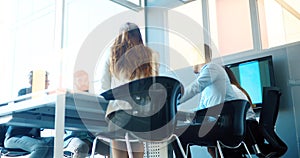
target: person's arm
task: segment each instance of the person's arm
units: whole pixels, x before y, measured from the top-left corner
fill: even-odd
[[[204,65],[199,74],[199,75],[196,80],[195,80],[189,85],[185,88],[184,93],[181,99],[180,98],[180,103],[182,103],[190,99],[195,96],[196,96],[196,94],[200,93],[207,87],[217,80],[219,74],[217,65],[213,64],[206,64],[208,65]]]
[[[199,91],[199,84],[197,80],[194,80],[193,82],[186,87],[184,88],[184,92],[182,96],[181,97],[179,102],[182,103],[192,98],[201,91]]]
[[[204,89],[212,84],[217,80],[218,80],[218,77],[221,73],[219,69],[221,68],[214,64],[208,64],[204,66],[201,70],[198,78],[197,79],[199,86],[199,90],[201,93]],[[220,77],[219,79],[221,79]]]

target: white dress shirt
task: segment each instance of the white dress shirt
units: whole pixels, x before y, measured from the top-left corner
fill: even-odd
[[[185,88],[184,93],[181,99],[180,98],[180,103],[182,103],[195,96],[199,93],[201,93],[201,97],[199,105],[197,109],[198,110],[205,108],[206,108],[217,105],[226,101],[228,101],[238,99],[237,96],[233,90],[228,77],[223,67],[218,64],[210,62],[211,63],[206,64],[202,67],[196,80],[195,80],[189,85]]]

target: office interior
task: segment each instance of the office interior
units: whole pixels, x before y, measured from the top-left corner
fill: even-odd
[[[99,60],[109,48],[121,25],[126,22],[133,22],[140,26],[145,43],[160,54],[161,73],[176,75],[185,86],[196,78],[192,71],[192,65],[204,59],[199,52],[203,51],[201,44],[210,43],[214,51],[213,57],[225,65],[272,55],[275,84],[282,92],[278,117],[276,124],[276,131],[288,146],[288,150],[283,157],[300,157],[300,101],[299,97],[300,91],[300,72],[299,68],[300,50],[300,0],[294,0],[170,0],[166,1],[158,0],[35,0],[10,0],[8,1],[0,1],[0,47],[1,51],[0,55],[1,65],[0,69],[1,79],[0,85],[1,89],[0,102],[15,98],[19,89],[29,86],[27,75],[30,70],[39,69],[47,70],[49,73],[50,85],[49,89],[62,88],[72,89],[73,71],[83,69],[89,73],[91,86],[89,90],[97,95],[97,88],[100,83],[97,79],[97,67],[101,66]],[[179,108],[183,111],[188,111],[197,105],[197,96]],[[207,156],[206,149],[196,148],[192,150],[193,155]]]

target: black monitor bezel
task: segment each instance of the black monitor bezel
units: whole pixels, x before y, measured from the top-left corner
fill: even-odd
[[[233,67],[237,67],[241,64],[242,64],[249,62],[256,61],[260,62],[263,61],[268,61],[269,74],[270,78],[270,86],[276,86],[275,80],[274,67],[273,63],[273,59],[272,55],[267,55],[269,56],[266,56],[255,58],[250,59],[237,62],[224,65],[229,68]],[[262,104],[258,103],[257,106],[259,106]]]

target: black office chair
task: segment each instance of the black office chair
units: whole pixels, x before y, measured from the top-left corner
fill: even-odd
[[[196,112],[195,118],[192,124],[188,128],[183,131],[179,131],[182,129],[177,129],[176,135],[182,133],[180,137],[180,141],[187,146],[187,153],[190,153],[190,146],[195,145],[210,147],[215,147],[216,156],[220,155],[223,158],[224,156],[221,148],[237,149],[239,146],[243,145],[247,152],[250,157],[251,156],[247,147],[244,141],[244,136],[246,129],[245,125],[246,117],[246,113],[250,105],[247,101],[243,100],[234,100],[232,101],[228,101],[224,103],[208,108],[201,110]],[[190,157],[190,154],[187,155]]]
[[[126,137],[127,148],[129,156],[132,154],[128,141],[157,142],[168,141],[175,138],[181,147],[179,140],[176,135],[173,135],[176,124],[177,102],[181,93],[181,83],[175,79],[169,77],[155,76],[136,80],[107,91],[101,94],[106,100],[120,100],[127,101],[132,106],[132,110],[126,110],[125,116],[128,121],[126,125],[113,122],[113,123],[122,128],[119,130],[113,132],[109,131],[100,132],[96,138],[93,145],[92,158],[94,155],[95,144],[99,138],[100,139],[106,138],[110,139],[121,140]],[[123,110],[115,112],[115,116],[121,113],[125,114]],[[184,151],[182,150],[182,155],[185,155]]]
[[[257,120],[246,120],[246,129],[247,127],[245,138],[245,142],[251,154],[254,154],[258,156],[259,157],[264,157],[261,152],[260,149],[259,144],[263,144],[264,143],[264,139],[262,134],[259,131],[259,125]],[[241,153],[243,153],[244,155],[245,152],[242,148]]]
[[[258,126],[258,130],[254,128],[250,129],[250,132],[255,136],[253,137],[256,147],[254,151],[257,156],[262,157],[279,157],[285,154],[288,148],[287,146],[277,134],[275,128],[275,126],[278,114],[280,101],[281,92],[280,92],[279,88],[275,87],[264,87],[263,90],[263,98],[262,107],[260,113],[260,117]],[[254,148],[253,144],[252,145]]]

